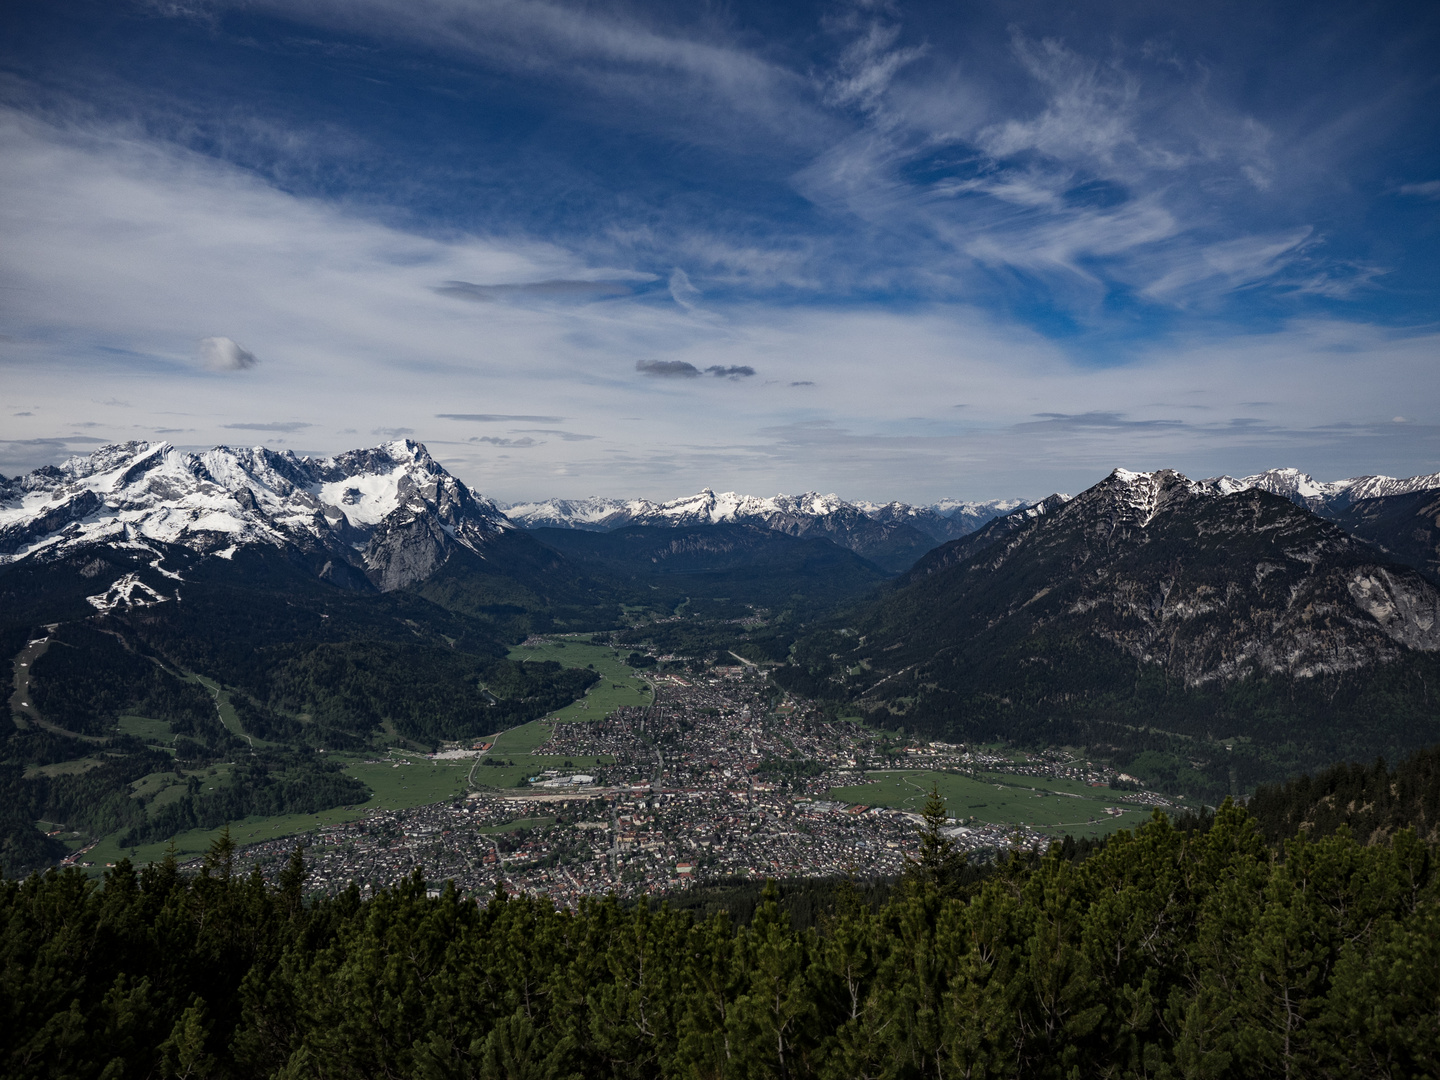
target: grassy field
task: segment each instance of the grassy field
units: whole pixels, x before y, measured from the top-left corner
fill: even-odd
[[[451,800],[467,791],[467,777],[475,788],[514,789],[525,779],[550,768],[584,773],[611,759],[582,756],[532,756],[531,752],[551,739],[552,725],[537,721],[494,735],[489,757],[515,761],[513,766],[477,766],[473,759],[431,762],[422,755],[393,751],[385,761],[348,760],[343,770],[366,784],[373,793],[367,802],[317,813],[246,819],[231,824],[232,838],[241,845],[300,834],[321,827],[357,820],[376,809],[401,809]],[[649,705],[652,691],[622,660],[616,650],[572,638],[532,647],[518,647],[509,654],[515,660],[555,660],[568,667],[593,667],[602,678],[585,697],[552,715],[564,723],[602,718],[618,707]],[[165,843],[122,850],[110,835],[85,857],[95,864],[94,873],[126,856],[141,865],[164,858]],[[182,795],[185,787],[169,773],[157,773],[136,782],[135,789],[157,795],[153,808]],[[173,838],[181,861],[204,853],[222,830],[193,830]],[[168,724],[140,716],[122,717],[121,729],[146,739],[169,742],[172,737]],[[229,730],[248,739],[230,703],[228,692],[210,679],[194,676],[216,699],[219,716]],[[497,827],[504,830],[540,823],[542,819],[528,820]]]
[[[920,811],[934,783],[937,787],[951,817],[959,819],[974,818],[977,824],[1021,825],[1056,836],[1101,837],[1122,828],[1133,828],[1148,818],[1151,810],[1116,801],[1119,793],[1073,781],[990,773],[979,774],[978,778],[935,771],[908,770],[871,772],[866,774],[875,782],[830,790],[830,797],[844,801]],[[1118,817],[1104,813],[1107,806],[1124,810]]]
[[[522,818],[502,825],[476,828],[474,832],[484,834],[491,834],[511,832],[524,828],[531,829],[552,824],[557,820],[552,816],[540,816],[538,817]]]
[[[231,824],[231,836],[239,846],[308,832],[318,828],[358,820],[375,809],[401,809],[447,801],[464,794],[472,760],[430,762],[424,756],[394,753],[384,762],[355,761],[344,766],[344,771],[365,783],[373,793],[367,802],[316,813],[245,819]],[[594,764],[595,758],[527,757],[512,767],[476,767],[474,785],[498,788],[515,788],[520,780],[548,768],[562,768],[565,761],[572,761],[576,772]],[[163,842],[121,850],[114,835],[106,838],[85,857],[98,873],[108,864],[128,856],[138,865],[164,858],[166,846]],[[181,861],[203,854],[221,833],[221,828],[188,831],[174,837],[178,856]],[[155,806],[182,796],[185,786],[174,783],[172,773],[149,775],[136,783],[137,790],[157,791]],[[503,830],[526,826],[524,820],[496,828]]]
[[[231,824],[232,838],[241,845],[303,833],[320,827],[361,819],[371,810],[408,808],[447,800],[464,793],[469,762],[429,762],[422,756],[396,754],[391,762],[369,763],[356,761],[345,766],[345,772],[363,781],[373,792],[368,802],[309,814],[296,814],[262,818],[248,818]],[[121,850],[113,836],[105,838],[86,858],[99,868],[126,855],[138,864],[163,859],[166,845],[159,843]],[[194,830],[175,836],[177,856],[182,860],[204,853],[222,829]],[[156,801],[162,804],[173,791],[176,798],[184,791],[181,784],[160,791]],[[167,774],[154,774],[137,783],[152,784]]]
[[[648,706],[651,702],[651,688],[624,663],[620,653],[608,646],[594,645],[583,639],[567,638],[550,640],[539,646],[518,646],[510,651],[509,658],[513,660],[556,661],[567,667],[592,667],[602,677],[583,698],[551,715],[564,721],[601,719],[615,709],[626,706]]]
[[[169,722],[135,715],[123,715],[119,717],[118,726],[121,732],[141,739],[148,744],[161,746],[171,750],[174,739],[173,731]]]

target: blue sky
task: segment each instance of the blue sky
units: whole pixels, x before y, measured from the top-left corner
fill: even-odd
[[[1417,4],[576,4],[473,0],[194,0],[88,3],[8,3],[0,30],[0,471],[12,474],[107,441],[163,437],[182,445],[258,443],[326,453],[409,434],[478,489],[505,500],[590,494],[670,496],[706,485],[763,493],[821,488],[859,499],[1030,496],[1085,487],[1116,465],[1210,475],[1294,464],[1322,477],[1440,470],[1440,8]]]

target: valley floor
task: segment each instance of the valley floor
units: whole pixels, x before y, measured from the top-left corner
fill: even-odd
[[[354,881],[367,893],[392,885],[421,865],[431,883],[453,880],[467,893],[488,894],[502,880],[509,888],[572,903],[584,895],[658,896],[699,881],[739,877],[880,876],[898,873],[915,850],[918,812],[933,786],[948,803],[955,845],[981,859],[1013,846],[1042,847],[1064,835],[1099,836],[1140,824],[1155,807],[1180,812],[1185,802],[1148,792],[1111,790],[1111,772],[1059,750],[1038,755],[924,742],[826,717],[772,686],[761,669],[740,663],[699,674],[650,673],[643,682],[605,646],[558,638],[527,643],[529,655],[601,670],[602,679],[585,698],[547,718],[429,756],[398,752],[346,766],[375,793],[362,805],[300,817],[239,822],[230,829],[243,861],[273,878],[298,840],[307,846],[314,888],[335,893]],[[182,855],[200,853],[219,833],[214,829],[177,838]],[[82,857],[97,870],[125,853],[102,846]],[[142,862],[162,856],[158,845],[130,856]]]

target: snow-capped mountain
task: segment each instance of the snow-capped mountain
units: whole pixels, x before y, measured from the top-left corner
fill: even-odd
[[[0,562],[59,557],[92,545],[145,546],[164,543],[228,559],[246,545],[263,544],[329,556],[320,575],[337,580],[352,579],[357,569],[380,590],[396,589],[423,579],[446,560],[457,545],[475,552],[510,525],[497,505],[473,493],[431,458],[423,445],[404,440],[323,459],[298,456],[289,451],[218,446],[200,453],[184,453],[167,442],[116,444],[10,480],[0,479]]]
[[[1222,493],[1257,488],[1281,495],[1320,513],[1337,512],[1358,501],[1372,498],[1410,494],[1421,491],[1440,488],[1440,472],[1402,479],[1381,475],[1368,475],[1321,483],[1295,467],[1272,469],[1239,479],[1223,476],[1202,482],[1215,485]]]
[[[1171,470],[1136,472],[1119,469],[1072,500],[1048,500],[930,553],[901,582],[902,587],[924,582],[923,594],[936,619],[963,622],[966,633],[984,636],[1005,622],[1026,627],[1024,633],[1084,634],[1112,642],[1146,663],[1160,663],[1190,684],[1231,680],[1253,670],[1304,677],[1347,671],[1397,659],[1408,651],[1440,652],[1440,590],[1420,575],[1383,557],[1370,545],[1300,506],[1261,494],[1261,484],[1234,487],[1211,480],[1193,481]],[[923,612],[915,624],[896,624],[910,651],[896,650],[893,666],[914,662],[941,635],[926,628]],[[869,646],[880,653],[891,641]]]
[[[1024,505],[1023,500],[962,501],[949,499],[923,506],[894,502],[846,501],[837,495],[809,492],[799,495],[753,496],[704,488],[700,493],[663,502],[641,499],[624,500],[595,497],[574,500],[558,499],[510,504],[505,510],[511,520],[525,528],[611,529],[631,524],[680,525],[767,521],[776,517],[821,517],[851,508],[880,521],[905,521],[942,540],[953,529],[971,531],[983,523]]]
[[[762,497],[704,489],[697,494],[663,502],[593,498],[577,500],[556,499],[511,505],[506,512],[512,520],[526,529],[559,528],[606,531],[632,525],[683,527],[707,524],[741,523],[766,527],[797,536],[823,536],[890,569],[904,569],[925,551],[939,544],[974,531],[985,523],[1024,505],[1019,499],[978,502],[945,501],[924,507],[902,503],[849,502],[835,494],[811,493]]]

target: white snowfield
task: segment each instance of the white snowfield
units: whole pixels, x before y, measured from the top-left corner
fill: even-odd
[[[229,558],[243,545],[259,544],[362,553],[353,562],[368,565],[367,549],[385,532],[427,517],[449,539],[474,550],[510,524],[495,503],[477,496],[435,462],[421,444],[404,440],[319,460],[289,452],[219,446],[200,453],[184,453],[167,442],[118,444],[0,483],[0,563],[103,544],[143,548],[155,541]]]

